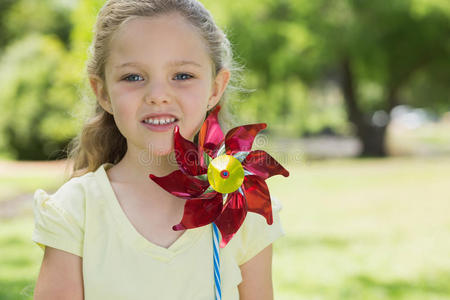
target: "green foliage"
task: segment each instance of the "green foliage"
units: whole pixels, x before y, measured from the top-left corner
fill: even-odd
[[[97,15],[99,10],[105,1],[103,0],[79,0],[76,8],[71,12],[71,19],[73,26],[70,39],[72,47],[71,54],[76,60],[79,68],[83,66],[88,56],[88,48],[92,40],[93,34],[93,30]]]
[[[58,0],[20,0],[18,1],[1,1],[0,7],[0,72],[2,96],[0,102],[3,108],[0,121],[0,153],[3,157],[25,159],[46,159],[59,157],[64,155],[58,153],[76,133],[72,110],[79,109],[74,104],[77,94],[76,89],[79,84],[79,77],[74,67],[74,60],[66,54],[66,50],[69,46],[69,37],[72,27],[69,16],[75,2],[71,0],[62,1]]]
[[[6,26],[7,20],[6,22],[5,16],[8,12],[11,6],[14,4],[15,0],[3,0],[1,1],[0,2],[0,54],[1,52],[1,48],[5,47],[9,41],[11,37],[10,38],[10,33],[7,31]]]
[[[223,1],[203,0],[204,5],[210,10],[220,26],[224,28],[233,45],[237,60],[246,67],[246,88],[257,90],[236,103],[234,110],[243,122],[267,122],[272,133],[296,137],[308,133],[317,133],[328,127],[341,134],[350,134],[352,128],[346,118],[345,98],[336,90],[343,78],[342,63],[348,61],[351,68],[359,115],[368,121],[375,110],[388,110],[399,103],[426,107],[439,113],[449,109],[448,98],[449,42],[448,38],[450,6],[446,0],[395,0],[391,1],[337,0],[273,0]],[[10,109],[2,113],[9,116],[0,120],[0,156],[48,159],[58,147],[63,147],[76,132],[75,119],[80,116],[83,105],[80,94],[83,89],[89,89],[84,69],[96,17],[105,0],[21,0],[15,1],[5,0],[0,2],[0,47],[2,78],[0,85],[4,91],[0,102]],[[52,41],[47,47],[37,42],[24,43],[30,33],[43,35]],[[38,111],[40,117],[35,120],[28,119]],[[31,56],[30,63],[19,58]]]
[[[30,35],[16,42],[8,47],[0,62],[0,90],[2,90],[2,97],[0,103],[3,108],[0,121],[1,143],[1,148],[9,150],[19,159],[47,159],[61,156],[57,151],[62,148],[76,133],[77,127],[71,112],[77,109],[76,101],[76,88],[70,80],[65,81],[70,75],[71,70],[67,66],[67,55],[61,42],[53,36]]]
[[[92,35],[92,30],[98,10],[105,2],[98,0],[68,1],[46,0],[38,2],[31,0],[21,0],[10,4],[2,19],[4,26],[0,28],[10,36],[9,44],[1,57],[0,64],[0,88],[3,92],[0,102],[4,108],[0,122],[0,153],[5,157],[21,159],[48,159],[64,157],[65,153],[61,151],[77,133],[88,107],[83,101],[84,90],[87,86],[84,68]]]
[[[254,97],[259,99],[248,103],[259,120],[269,120],[278,126],[287,118],[298,119],[298,111],[290,109],[297,106],[296,102],[322,102],[317,98],[300,93],[296,96],[287,96],[274,90],[291,90],[290,84],[300,81],[306,83],[309,90],[317,87],[317,83],[330,81],[340,85],[342,63],[346,60],[350,61],[360,113],[370,116],[374,111],[382,109],[389,111],[391,107],[401,103],[428,107],[440,112],[448,110],[448,72],[450,68],[448,38],[450,10],[448,1],[407,0],[381,1],[348,0],[330,1],[288,0],[276,1],[239,1],[206,1],[207,5],[227,29],[237,52],[248,67],[251,79],[251,87],[260,91]],[[313,110],[303,110],[303,116],[314,114],[314,118],[321,119],[322,126],[330,125],[335,126],[326,116]],[[291,123],[283,129],[300,133],[296,124]],[[318,130],[315,126],[309,127],[304,119],[302,132]]]
[[[22,0],[16,1],[6,0],[2,0],[0,4],[0,48],[31,33],[54,34],[68,47],[69,33],[70,35],[71,27],[69,16],[73,0],[60,1],[62,0]]]

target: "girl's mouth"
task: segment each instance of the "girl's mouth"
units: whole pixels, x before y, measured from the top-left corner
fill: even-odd
[[[142,124],[149,129],[156,132],[163,132],[172,129],[179,120],[177,118],[171,117],[173,118],[152,118],[146,119],[142,121]]]

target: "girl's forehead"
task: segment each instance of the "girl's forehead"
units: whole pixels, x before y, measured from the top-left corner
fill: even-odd
[[[133,18],[123,24],[113,37],[110,46],[111,51],[110,55],[110,59],[115,62],[120,62],[131,58],[148,60],[152,58],[159,60],[170,59],[194,61],[200,64],[205,63],[210,61],[209,51],[206,42],[195,27],[184,18],[177,14],[171,14],[154,17],[139,17]]]
[[[167,26],[180,27],[191,30],[195,31],[196,29],[186,18],[179,13],[173,12],[151,16],[132,16],[128,18],[119,26],[118,30],[119,32],[125,30],[133,31],[136,27],[145,26],[154,27]]]

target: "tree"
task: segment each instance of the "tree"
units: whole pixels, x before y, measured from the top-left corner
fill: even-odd
[[[0,102],[2,109],[2,116],[0,120],[0,149],[18,159],[54,159],[62,156],[59,152],[70,140],[76,134],[77,128],[74,115],[79,109],[75,103],[76,86],[64,79],[70,78],[71,70],[68,58],[63,45],[59,40],[53,37],[32,34],[19,40],[7,47],[0,61],[0,88],[2,95]]]
[[[0,3],[0,51],[9,44],[31,33],[50,34],[54,34],[68,47],[69,36],[71,29],[71,25],[69,16],[72,8],[71,2],[56,0],[42,0],[38,1],[32,0],[2,0]]]
[[[342,0],[265,0],[239,4],[225,3],[230,13],[225,19],[231,29],[238,52],[244,55],[248,68],[258,74],[258,87],[267,90],[297,77],[312,87],[321,82],[332,81],[338,85],[344,97],[348,120],[354,125],[355,132],[363,144],[362,156],[386,156],[384,148],[385,131],[389,121],[389,112],[397,105],[405,103],[429,107],[437,111],[448,110],[448,70],[450,70],[449,19],[450,14],[448,2],[441,0],[396,0],[388,1]],[[289,101],[283,95],[275,102],[284,114],[289,114]]]
[[[425,98],[419,99],[410,94],[409,97],[405,97],[405,92],[412,87],[412,79],[417,75],[438,79],[436,75],[450,69],[448,36],[449,32],[448,17],[443,11],[436,8],[420,15],[416,12],[412,1],[395,0],[391,2],[354,0],[350,1],[320,1],[317,12],[322,11],[322,17],[307,20],[307,28],[316,35],[323,46],[318,49],[324,57],[331,49],[334,53],[325,66],[332,69],[344,96],[349,121],[355,125],[356,133],[363,145],[362,156],[385,156],[384,144],[386,128],[390,119],[376,121],[373,117],[376,111],[384,111],[387,116],[394,107],[402,103],[415,102],[425,106],[438,108],[440,103],[447,100],[437,93],[431,93]],[[369,85],[375,86],[378,90],[377,95],[368,95],[364,89]],[[442,85],[443,81],[436,80],[434,86]]]
[[[83,67],[89,41],[80,37],[78,27],[86,28],[84,36],[91,36],[92,24],[88,30],[85,24],[87,15],[94,19],[96,10],[85,9],[91,14],[83,14],[85,11],[79,9],[74,10],[69,6],[63,6],[59,0],[46,0],[39,2],[27,0],[19,0],[9,6],[9,10],[4,14],[2,31],[7,33],[9,45],[5,48],[0,60],[0,103],[3,107],[0,120],[0,151],[3,155],[18,159],[49,159],[64,158],[66,154],[63,150],[77,133],[87,108],[81,98],[82,90]],[[77,25],[77,30],[72,30],[72,23]],[[84,1],[78,6],[83,8]]]

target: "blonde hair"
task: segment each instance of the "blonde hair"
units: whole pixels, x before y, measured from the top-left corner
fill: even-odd
[[[125,22],[136,17],[150,17],[173,13],[178,13],[195,27],[206,42],[213,65],[213,72],[214,76],[223,68],[230,70],[231,74],[230,81],[226,90],[219,103],[222,107],[219,118],[222,128],[226,127],[230,128],[234,122],[233,117],[225,104],[230,92],[235,91],[246,91],[240,87],[242,68],[233,59],[231,44],[223,31],[216,25],[212,16],[202,4],[196,0],[108,0],[98,14],[94,32],[94,37],[90,48],[90,54],[86,67],[88,76],[95,75],[105,81],[105,67],[109,54],[109,46],[114,34]],[[102,164],[107,162],[115,164],[119,162],[126,153],[127,145],[125,137],[121,134],[116,125],[113,116],[107,112],[96,101],[93,116],[87,119],[78,136],[71,141],[68,150],[68,157],[72,165],[69,178],[76,177],[95,170]]]

